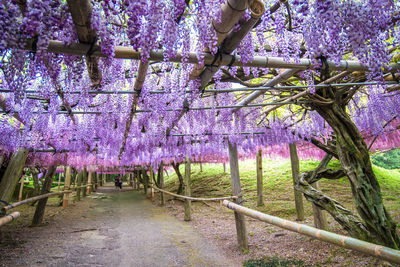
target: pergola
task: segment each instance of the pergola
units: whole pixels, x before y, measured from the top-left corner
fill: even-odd
[[[227,0],[220,5],[219,16],[209,21],[209,28],[216,32],[212,51],[204,45],[202,53],[177,50],[172,53],[167,49],[146,49],[135,44],[119,46],[112,45],[112,54],[107,54],[97,40],[103,38],[94,23],[93,14],[104,14],[106,10],[96,13],[90,0],[66,0],[78,41],[66,43],[61,40],[46,40],[46,47],[37,48],[42,36],[27,39],[23,48],[14,49],[27,50],[40,55],[43,68],[51,70],[56,60],[47,59],[46,55],[62,55],[77,56],[75,61],[84,60],[89,81],[85,91],[67,88],[72,82],[79,85],[79,81],[69,81],[68,77],[50,79],[51,73],[35,80],[33,88],[24,88],[19,92],[1,84],[0,107],[4,114],[13,115],[3,117],[3,124],[19,122],[17,127],[7,128],[10,134],[5,140],[18,140],[13,147],[29,156],[27,151],[35,152],[36,160],[81,166],[89,162],[77,163],[91,154],[91,165],[98,165],[101,160],[106,165],[120,166],[139,165],[158,166],[161,162],[184,161],[185,156],[196,158],[206,154],[206,149],[198,148],[194,154],[192,145],[201,144],[213,154],[222,155],[221,146],[228,147],[231,167],[232,191],[237,203],[242,202],[238,166],[238,144],[249,153],[254,153],[263,146],[309,141],[327,153],[321,166],[313,173],[307,173],[298,184],[298,189],[337,219],[346,216],[352,219],[342,225],[356,229],[350,234],[363,239],[372,239],[370,234],[384,236],[380,242],[395,247],[399,244],[392,221],[383,206],[368,156],[369,150],[360,132],[370,128],[373,122],[360,130],[352,120],[365,115],[355,107],[366,102],[362,99],[347,109],[355,95],[369,86],[380,89],[393,106],[386,106],[385,115],[390,116],[376,131],[371,130],[370,135],[384,134],[397,116],[397,111],[389,111],[397,102],[399,64],[393,61],[384,66],[379,66],[380,77],[370,77],[371,67],[351,56],[357,51],[345,52],[345,59],[327,59],[327,55],[314,55],[306,49],[311,45],[302,43],[302,54],[297,57],[267,55],[265,51],[276,51],[276,47],[265,45],[258,47],[265,55],[254,55],[249,60],[236,54],[239,46],[256,33],[256,29],[265,18],[279,19],[273,15],[286,9],[284,24],[293,32],[290,1],[280,0],[270,5],[259,0]],[[327,177],[348,176],[353,186],[356,201],[363,210],[378,210],[379,216],[366,212],[360,216],[370,223],[361,227],[359,219],[355,218],[334,201],[313,191],[310,184]],[[10,109],[9,100],[21,93],[22,98],[39,102],[35,109],[19,110],[17,104]],[[134,73],[110,73],[119,66],[117,59],[135,61]],[[197,8],[191,1],[179,1],[185,5],[175,22],[179,24]],[[338,158],[344,168],[336,172],[327,174],[326,165],[332,157]],[[39,125],[42,118],[57,120],[61,115],[60,125],[47,128]],[[17,1],[23,19],[28,11],[27,1]],[[387,48],[388,57],[398,53],[397,43],[393,42]],[[240,246],[246,247],[245,232],[238,230]],[[398,14],[393,11],[391,28],[396,28]],[[243,226],[243,217],[237,216],[237,229]],[[264,28],[263,37],[277,39]],[[232,74],[232,68],[243,70],[241,74]],[[54,99],[60,99],[61,105],[53,107]],[[376,199],[372,202],[360,203],[362,199]],[[88,103],[79,107],[79,98]],[[127,80],[133,89],[121,84]],[[60,60],[68,73],[67,62]],[[126,29],[128,36],[131,25],[127,22]],[[74,131],[60,131],[70,126]],[[175,154],[171,153],[173,147],[180,151]],[[14,52],[7,52],[2,57],[10,56]],[[162,124],[161,132],[154,128]],[[279,119],[288,114],[289,120]],[[64,153],[76,158],[72,161]],[[230,86],[221,86],[225,81]],[[306,125],[302,130],[297,126]],[[88,129],[97,126],[98,130]],[[4,150],[10,149],[4,144]]]

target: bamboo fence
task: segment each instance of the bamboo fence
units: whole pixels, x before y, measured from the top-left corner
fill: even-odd
[[[231,199],[236,199],[239,197],[235,196],[224,197],[212,198],[197,198],[180,195],[164,190],[157,187],[151,184],[148,185],[158,191],[159,191],[176,197],[193,201],[215,201]]]
[[[65,193],[71,193],[71,191],[61,191],[57,192],[53,192],[37,196],[20,201],[6,206],[2,208],[2,212],[5,213],[9,210],[24,204],[38,200],[45,198],[52,197],[50,196],[62,195]]]
[[[6,215],[5,216],[0,218],[0,226],[4,225],[16,219],[20,216],[20,213],[18,212],[13,212],[13,213]]]
[[[312,227],[307,225],[301,224],[266,214],[241,206],[229,201],[224,200],[223,205],[230,209],[234,210],[234,211],[259,220],[265,222],[269,223],[278,227],[302,234],[308,236],[345,248],[358,251],[390,262],[400,264],[400,251],[379,245],[374,244],[350,237],[337,234]]]

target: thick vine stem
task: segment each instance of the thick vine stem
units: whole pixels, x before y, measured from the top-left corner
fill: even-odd
[[[338,157],[345,173],[350,183],[354,200],[358,213],[365,223],[366,228],[375,242],[381,244],[397,249],[400,247],[400,239],[396,230],[396,224],[387,211],[383,203],[379,183],[372,169],[368,148],[360,132],[347,113],[345,105],[339,100],[337,100],[329,109],[324,106],[314,105],[316,110],[327,122],[331,126],[336,137],[336,149]]]
[[[320,191],[314,188],[306,181],[307,177],[311,177],[313,172],[306,172],[299,175],[298,183],[295,185],[295,189],[303,193],[306,199],[311,202],[320,208],[327,211],[351,236],[359,239],[369,241],[373,241],[368,230],[360,218],[347,209],[337,201],[324,194]]]

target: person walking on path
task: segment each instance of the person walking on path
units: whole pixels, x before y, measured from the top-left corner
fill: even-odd
[[[122,189],[122,179],[120,175],[118,178],[118,185],[120,189],[121,191]]]

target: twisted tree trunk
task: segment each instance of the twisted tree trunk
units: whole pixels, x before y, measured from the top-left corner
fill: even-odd
[[[177,163],[174,163],[173,161],[172,165],[179,180],[179,186],[177,192],[177,194],[182,194],[183,190],[183,183],[184,185],[183,177],[179,169],[179,165],[181,164]]]
[[[383,204],[379,185],[371,165],[368,147],[356,126],[345,111],[345,106],[335,102],[329,106],[323,105],[315,105],[314,107],[332,128],[336,137],[336,146],[337,154],[344,171],[350,182],[354,200],[358,212],[360,216],[365,222],[365,226],[369,233],[369,236],[363,239],[388,246],[396,249],[400,249],[400,239],[396,232],[396,225],[387,211]]]
[[[13,154],[9,162],[1,180],[0,185],[0,200],[8,202],[11,200],[12,196],[20,178],[22,174],[23,169],[25,165],[26,160],[28,156],[28,149],[21,149]]]
[[[32,226],[36,226],[42,223],[43,218],[48,198],[43,198],[45,199],[40,199],[36,208],[34,216],[32,222]],[[52,185],[53,179],[53,177],[56,171],[57,165],[53,165],[48,168],[46,175],[45,181],[42,187],[41,194],[45,194],[50,193]]]

